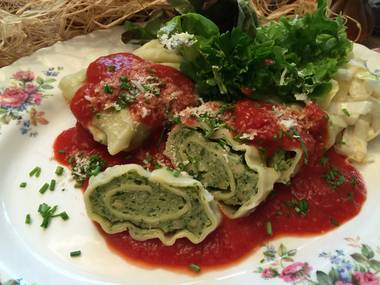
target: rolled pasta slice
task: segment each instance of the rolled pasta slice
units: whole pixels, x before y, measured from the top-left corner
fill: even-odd
[[[273,168],[280,176],[276,182],[285,184],[289,183],[291,177],[295,175],[298,171],[301,165],[301,161],[303,156],[303,151],[299,148],[294,148],[293,150],[289,150],[279,149],[275,151],[271,158],[267,161],[267,166]]]
[[[219,204],[223,212],[230,218],[237,218],[248,214],[263,201],[273,188],[274,183],[279,177],[278,173],[272,168],[266,167],[260,157],[259,151],[253,146],[242,144],[234,140],[230,132],[226,129],[218,129],[211,137],[207,136],[200,128],[192,128],[182,125],[177,125],[170,133],[167,141],[165,154],[174,162],[176,166],[187,172],[202,183],[210,193],[212,193]]]
[[[156,238],[160,239],[165,245],[172,245],[178,238],[187,238],[193,243],[199,243],[219,225],[222,218],[212,197],[204,188],[201,183],[188,176],[182,175],[175,177],[172,172],[164,168],[156,170],[150,173],[137,164],[128,164],[111,167],[98,175],[90,179],[89,186],[85,194],[85,201],[87,212],[90,218],[99,223],[104,231],[111,234],[128,230],[132,238],[141,241]]]

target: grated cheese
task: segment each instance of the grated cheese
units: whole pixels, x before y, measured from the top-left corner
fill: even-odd
[[[257,134],[252,132],[253,133],[243,133],[242,136],[241,134],[239,138],[243,140],[254,140],[254,139]]]
[[[293,127],[297,126],[297,121],[291,118],[286,118],[288,119],[281,119],[279,122],[279,124],[283,126],[284,128],[289,129]]]
[[[160,43],[166,48],[170,50],[174,50],[182,46],[188,46],[188,47],[192,45],[197,41],[194,36],[194,35],[187,33],[189,32],[184,32],[182,33],[175,33],[169,36],[166,34],[162,34],[159,38]]]

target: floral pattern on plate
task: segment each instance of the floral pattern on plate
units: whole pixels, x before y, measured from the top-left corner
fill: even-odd
[[[329,266],[328,271],[314,270],[310,263],[297,261],[295,259],[297,253],[296,249],[288,250],[282,243],[276,248],[271,245],[265,247],[263,253],[263,259],[259,262],[268,264],[258,268],[255,272],[260,274],[263,279],[274,279],[279,278],[286,283],[295,284],[305,284],[310,285],[314,284],[323,285],[380,285],[380,263],[379,259],[380,251],[380,246],[375,250],[367,244],[361,243],[360,238],[346,238],[350,253],[344,250],[338,249],[333,252],[324,252],[320,253],[319,258],[327,259]]]
[[[29,70],[20,70],[13,74],[10,79],[10,83],[8,87],[0,89],[0,131],[2,126],[3,125],[7,125],[14,121],[19,127],[21,134],[27,134],[32,137],[36,136],[38,133],[33,128],[39,125],[45,125],[49,123],[45,116],[45,112],[39,110],[38,107],[46,96],[50,96],[49,91],[50,90],[55,88],[56,78],[62,69],[62,67],[55,68],[51,67],[38,76],[33,72]]]

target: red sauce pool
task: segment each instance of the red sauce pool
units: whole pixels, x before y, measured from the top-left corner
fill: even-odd
[[[87,70],[87,75],[86,82],[77,91],[70,104],[72,112],[79,122],[86,127],[97,113],[110,110],[121,100],[125,100],[130,97],[129,110],[135,120],[144,124],[154,129],[162,126],[171,115],[184,109],[189,106],[195,106],[199,98],[195,95],[193,82],[175,68],[149,62],[129,53],[118,53],[101,57],[90,64]]]
[[[305,165],[299,173],[293,178],[290,186],[276,185],[271,195],[253,213],[246,217],[233,220],[225,218],[219,228],[207,237],[202,243],[195,245],[185,239],[180,239],[172,246],[164,246],[159,240],[137,241],[133,240],[127,232],[110,235],[100,230],[109,247],[127,259],[147,265],[172,269],[186,269],[190,263],[195,263],[201,266],[203,271],[230,265],[237,262],[251,254],[259,247],[269,240],[283,236],[300,236],[321,234],[334,229],[356,216],[359,212],[365,200],[366,192],[364,184],[357,170],[346,162],[344,157],[330,150],[327,154],[328,163],[322,165],[318,163]],[[108,155],[105,146],[95,143],[85,129],[77,126],[62,133],[56,140],[54,145],[55,157],[59,162],[66,164],[69,156],[75,151],[97,153],[107,160],[109,165],[130,162],[124,153],[114,157]],[[338,170],[345,178],[345,183],[335,189],[331,188],[322,177],[331,168]],[[288,206],[292,199],[306,200],[309,208],[306,215],[298,214],[293,207]],[[272,234],[267,233],[267,223],[271,223]],[[135,159],[141,159],[141,155],[136,152]],[[152,146],[146,146],[146,150]]]

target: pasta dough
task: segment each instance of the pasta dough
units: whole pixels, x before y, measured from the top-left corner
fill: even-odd
[[[173,129],[169,135],[166,147],[166,155],[170,157],[177,167],[181,168],[186,171],[200,181],[219,203],[224,213],[231,218],[237,218],[248,214],[263,201],[273,188],[275,181],[279,178],[279,174],[272,168],[266,167],[261,159],[258,151],[255,147],[242,144],[235,141],[229,131],[225,129],[220,129],[211,137],[206,137],[202,130],[188,127],[181,125]]]
[[[104,172],[95,177],[91,177],[88,188],[85,194],[85,202],[87,211],[90,218],[99,223],[104,231],[111,234],[128,230],[130,235],[135,239],[140,241],[154,238],[158,238],[166,245],[173,245],[176,239],[185,237],[194,243],[199,243],[218,226],[221,220],[221,216],[212,197],[204,188],[201,183],[187,176],[182,175],[175,177],[172,172],[166,169],[159,169],[150,173],[138,165],[133,164],[110,167]]]

